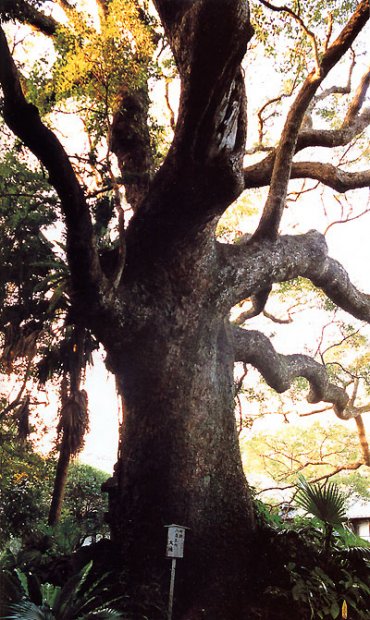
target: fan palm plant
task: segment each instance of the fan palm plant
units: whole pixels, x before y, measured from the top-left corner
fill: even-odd
[[[339,490],[336,484],[332,482],[327,482],[323,484],[311,484],[305,479],[303,475],[300,475],[297,482],[298,492],[295,499],[297,505],[320,520],[323,524],[325,533],[324,546],[324,551],[327,555],[329,551],[334,528],[341,525],[346,519],[346,498]]]

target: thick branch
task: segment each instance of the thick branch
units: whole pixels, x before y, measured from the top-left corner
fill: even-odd
[[[283,355],[276,352],[269,339],[261,333],[256,331],[248,331],[234,326],[232,332],[235,354],[235,361],[240,361],[252,364],[262,375],[270,387],[281,393],[289,389],[296,377],[304,377],[309,381],[310,391],[307,400],[311,403],[316,403],[322,401],[332,403],[336,414],[342,419],[347,419],[354,416],[353,411],[347,412],[346,408],[349,398],[344,390],[329,381],[325,367],[306,355]]]
[[[332,301],[358,319],[370,322],[370,296],[361,292],[352,284],[346,271],[337,261],[327,256],[327,246],[324,236],[316,231],[310,231],[304,235],[288,236],[281,236],[274,242],[266,240],[235,245],[218,244],[220,257],[219,286],[222,301],[225,305],[225,311],[242,300],[253,296],[266,289],[274,283],[290,280],[299,276],[308,278],[318,287],[322,289]],[[225,294],[226,284],[228,282],[228,294]]]
[[[240,66],[251,32],[247,4],[241,0],[226,0],[222,3],[211,0],[199,0],[195,2],[169,2],[158,0],[156,4],[165,25],[167,34],[178,65],[181,79],[181,91],[179,111],[173,143],[166,159],[151,185],[148,195],[130,223],[127,232],[127,251],[131,253],[129,269],[143,262],[143,270],[147,269],[146,259],[152,264],[154,257],[166,252],[185,237],[193,239],[241,193],[244,183],[242,168],[246,131],[245,87],[243,74]],[[209,228],[204,235],[209,236]],[[140,236],[140,244],[135,242]]]
[[[296,153],[306,148],[314,147],[333,148],[347,145],[367,128],[370,122],[370,108],[366,108],[350,125],[343,126],[336,130],[306,130],[301,132],[298,137],[296,148]],[[276,155],[275,149],[261,161],[245,168],[244,173],[245,189],[266,186],[270,184],[272,172]],[[293,162],[292,167],[291,178],[298,178],[299,176],[295,170],[298,162]]]
[[[25,144],[45,167],[48,171],[50,183],[54,186],[60,198],[67,225],[67,252],[71,273],[72,282],[74,291],[79,294],[79,300],[88,306],[99,299],[99,289],[102,279],[98,256],[94,242],[94,235],[90,216],[83,192],[64,149],[54,133],[47,128],[42,122],[37,108],[27,102],[22,91],[16,67],[9,50],[4,32],[0,27],[0,83],[4,94],[3,114],[5,121],[9,127]]]
[[[358,114],[365,100],[367,91],[369,87],[370,83],[370,68],[364,74],[355,93],[355,95],[348,110],[343,123],[344,127],[351,124]]]
[[[340,193],[344,193],[349,190],[369,187],[370,183],[370,170],[366,170],[357,172],[349,172],[342,170],[331,164],[315,162],[294,162],[292,166],[291,179],[302,178],[310,178],[318,181]]]
[[[339,147],[348,145],[351,141],[363,132],[370,125],[370,108],[366,108],[357,116],[351,116],[351,121],[343,123],[339,129],[333,130],[318,130],[312,129],[301,131],[298,136],[295,153],[307,148],[313,147],[332,148]],[[276,151],[275,149],[261,161],[245,168],[244,173],[245,188],[254,188],[269,185],[276,156]],[[298,178],[297,169],[297,163],[293,162],[292,169],[291,178]]]
[[[127,89],[123,88],[119,96],[119,102],[115,111],[111,131],[111,150],[117,157],[122,179],[125,187],[126,198],[135,212],[147,193],[154,165],[153,161],[148,124],[149,102],[148,89],[146,85],[131,92],[127,92]]]
[[[288,114],[279,144],[276,150],[268,197],[262,215],[261,219],[254,236],[258,239],[267,237],[272,239],[276,238],[285,203],[288,185],[290,177],[293,157],[295,153],[300,126],[309,105],[323,80],[347,51],[369,18],[369,5],[368,0],[363,0],[359,5],[346,26],[338,37],[326,51],[321,60],[319,69],[314,70],[308,75],[295,100]]]
[[[48,36],[55,34],[58,24],[54,18],[46,15],[32,6],[31,6],[25,1],[14,3],[14,0],[3,0],[1,4],[0,15],[16,19],[21,23],[25,23]]]
[[[370,467],[370,456],[369,445],[367,440],[366,429],[363,420],[362,415],[358,414],[355,418],[358,433],[363,459],[365,464]]]

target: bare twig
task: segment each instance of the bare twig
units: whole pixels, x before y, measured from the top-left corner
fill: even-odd
[[[368,207],[362,211],[358,214],[353,216],[350,216],[344,219],[334,221],[329,224],[326,228],[323,234],[326,235],[330,229],[331,228],[336,225],[350,222],[359,219],[365,215],[370,212],[370,207]]]

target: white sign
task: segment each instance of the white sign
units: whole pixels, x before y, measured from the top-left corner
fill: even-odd
[[[183,558],[184,553],[185,527],[172,524],[174,525],[165,526],[168,528],[168,532],[166,552],[166,557],[171,558]]]

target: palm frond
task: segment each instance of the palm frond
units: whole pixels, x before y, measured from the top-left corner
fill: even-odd
[[[46,606],[39,607],[33,603],[29,601],[23,601],[10,606],[9,615],[5,616],[2,620],[56,620],[55,617],[49,608]]]
[[[295,500],[297,505],[323,522],[334,526],[338,525],[346,519],[346,497],[339,491],[338,486],[331,482],[328,482],[322,485],[310,483],[300,474],[297,485],[299,490]]]
[[[76,620],[125,620],[121,612],[108,608],[103,609],[99,610],[80,617]]]

